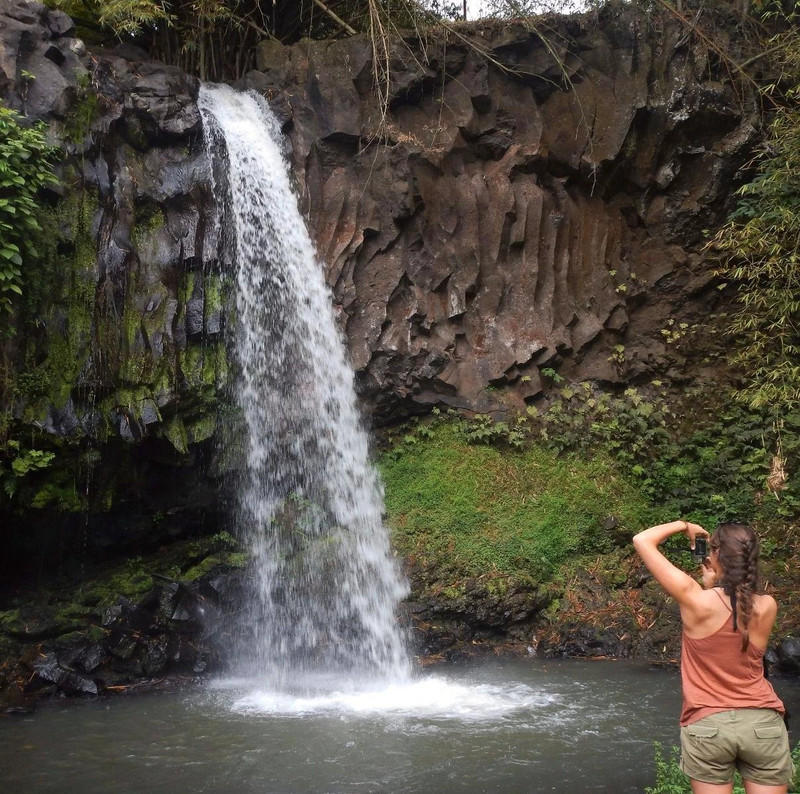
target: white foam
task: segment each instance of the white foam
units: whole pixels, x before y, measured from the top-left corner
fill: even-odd
[[[251,631],[231,651],[246,669],[282,676],[285,688],[291,686],[298,671],[348,671],[353,678],[377,674],[387,681],[409,676],[410,662],[394,612],[409,589],[391,552],[383,515],[382,485],[369,457],[369,440],[358,409],[352,368],[334,315],[332,297],[292,189],[290,172],[283,156],[280,126],[263,98],[253,93],[238,93],[227,86],[202,85],[198,99],[209,152],[218,174],[226,174],[215,192],[221,203],[221,220],[233,257],[233,349],[236,377],[233,392],[239,411],[231,413],[233,437],[243,432],[244,465],[235,471],[236,526],[248,545],[252,562],[253,597],[246,603]]]
[[[532,712],[555,703],[561,698],[556,695],[540,691],[523,684],[506,685],[457,683],[441,677],[431,676],[414,682],[393,684],[379,688],[343,689],[304,694],[292,694],[272,689],[257,689],[234,700],[230,707],[235,713],[250,715],[301,716],[321,715],[378,716],[402,716],[422,719],[468,721],[495,721],[515,713]],[[220,689],[231,686],[222,682]]]

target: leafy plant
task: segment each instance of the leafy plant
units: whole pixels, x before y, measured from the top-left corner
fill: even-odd
[[[664,756],[663,747],[659,742],[654,742],[654,755],[656,770],[656,783],[654,787],[645,787],[645,794],[691,794],[692,790],[690,780],[681,770],[679,765],[680,759],[680,748],[672,745],[668,758]],[[746,794],[739,773],[735,773],[733,794]]]
[[[22,266],[26,259],[38,257],[35,241],[40,233],[38,193],[42,188],[57,181],[52,169],[56,149],[46,142],[46,126],[42,124],[26,126],[22,117],[14,111],[0,104],[0,309],[10,313],[12,306],[12,295],[21,293]]]
[[[521,449],[526,439],[525,427],[527,420],[527,416],[517,416],[507,422],[494,422],[490,416],[478,414],[471,421],[463,422],[460,426],[462,437],[469,442],[476,443],[484,443],[503,442],[517,449]]]
[[[34,449],[24,449],[17,440],[9,440],[6,445],[6,459],[5,464],[0,463],[0,478],[2,478],[3,488],[8,497],[13,496],[17,489],[19,479],[34,471],[45,469],[49,466],[55,457],[55,453]]]
[[[671,746],[669,755],[665,758],[663,746],[658,742],[654,742],[654,756],[656,771],[656,785],[645,787],[645,794],[691,794],[692,790],[690,780],[681,770],[679,765],[680,757],[680,749],[676,746]],[[789,788],[790,792],[800,792],[800,743],[792,750],[792,759],[795,772]],[[734,778],[733,794],[745,794],[745,790],[740,776],[737,771]]]
[[[637,483],[650,503],[665,515],[692,515],[696,521],[712,526],[723,519],[737,518],[775,525],[800,516],[800,482],[794,474],[800,457],[800,411],[787,412],[779,425],[774,423],[769,409],[753,409],[733,399],[729,390],[721,389],[710,402],[697,391],[669,392],[662,381],[640,388],[630,387],[619,393],[605,392],[587,382],[564,385],[543,411],[530,406],[525,415],[511,416],[499,422],[484,414],[456,421],[458,437],[470,444],[485,444],[525,451],[535,444],[556,453],[574,452],[586,455],[604,454]],[[409,443],[423,439],[418,428]],[[774,474],[779,463],[781,477]],[[417,420],[416,428],[426,427]]]
[[[800,406],[800,148],[800,33],[798,7],[765,1],[756,5],[761,16],[782,32],[764,42],[765,54],[771,57],[775,82],[762,89],[766,100],[773,107],[774,115],[756,165],[755,178],[738,190],[739,200],[728,221],[709,243],[709,249],[720,258],[719,274],[735,288],[738,306],[729,315],[728,331],[735,343],[731,361],[744,375],[745,383],[739,393],[740,398],[754,408],[773,407],[776,413]]]

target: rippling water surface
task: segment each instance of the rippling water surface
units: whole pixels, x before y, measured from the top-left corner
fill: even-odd
[[[228,794],[398,792],[640,792],[653,781],[652,742],[676,743],[680,697],[677,671],[654,669],[643,663],[521,660],[460,669],[444,668],[407,684],[364,690],[336,689],[334,681],[303,681],[291,694],[268,691],[252,680],[218,680],[203,689],[48,705],[32,715],[0,718],[0,789],[4,792],[31,792],[143,794],[147,792],[216,792]],[[790,706],[800,707],[800,685],[779,678],[775,687]]]

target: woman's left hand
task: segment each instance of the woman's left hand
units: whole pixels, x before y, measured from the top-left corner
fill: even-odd
[[[700,563],[702,584],[704,589],[711,589],[716,586],[717,578],[717,574],[708,562],[704,561]]]
[[[695,539],[697,536],[706,538],[710,537],[710,533],[701,526],[684,520],[685,527],[685,531],[690,542],[690,546],[692,550],[695,548]]]

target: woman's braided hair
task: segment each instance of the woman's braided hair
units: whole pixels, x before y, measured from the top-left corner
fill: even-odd
[[[739,630],[742,635],[742,651],[746,650],[749,645],[749,635],[748,628],[752,612],[753,598],[756,593],[758,585],[759,540],[752,527],[740,523],[722,523],[717,528],[711,539],[711,549],[718,549],[718,561],[723,574],[720,584],[730,599],[733,613],[734,630]]]

